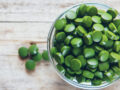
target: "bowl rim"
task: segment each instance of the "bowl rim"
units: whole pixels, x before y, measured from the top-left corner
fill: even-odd
[[[113,84],[120,79],[120,76],[118,77],[114,80],[113,81],[106,84],[102,86],[90,86],[83,84],[79,84],[81,83],[75,84],[77,83],[73,81],[69,79],[68,79],[61,73],[60,73],[54,64],[52,60],[52,56],[50,54],[50,41],[52,33],[54,29],[54,25],[56,21],[57,20],[62,17],[65,13],[73,8],[74,8],[82,4],[91,5],[98,5],[108,8],[113,8],[110,6],[106,5],[102,3],[96,3],[92,2],[88,3],[83,2],[83,3],[76,4],[69,7],[60,14],[55,20],[52,25],[48,34],[47,41],[47,46],[48,54],[50,61],[51,64],[55,70],[58,76],[64,81],[68,83],[68,84],[78,88],[85,89],[102,89],[109,86]],[[118,17],[120,17],[120,13],[118,13]]]

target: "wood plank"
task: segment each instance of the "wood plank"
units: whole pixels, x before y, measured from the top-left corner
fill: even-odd
[[[20,0],[16,2],[16,0],[2,0],[4,1],[0,1],[0,21],[36,21],[49,22],[53,22],[58,15],[60,14],[69,7],[79,3],[86,2],[93,2],[93,0],[58,0],[56,3],[56,0],[45,0],[43,3],[43,0],[35,0],[31,1],[27,0]],[[102,3],[112,6],[118,10],[120,9],[119,5],[120,1],[120,0],[94,0],[94,2]]]
[[[8,40],[12,41],[16,40],[19,41],[17,40],[22,41],[36,41],[41,42],[39,41],[44,42],[48,41],[47,40],[48,33],[51,27],[52,23],[0,23],[0,40]]]
[[[22,46],[24,46],[28,48],[31,44],[33,41],[0,41],[0,56],[18,56],[18,49]],[[42,52],[42,51],[47,49],[47,44],[43,42],[34,41],[34,43],[36,43],[38,47],[40,52]]]
[[[31,1],[27,0],[20,0],[16,2],[16,0],[9,0],[5,1],[1,1],[0,4],[0,8],[1,6],[0,11],[0,21],[54,21],[55,18],[68,7],[81,2],[82,0],[81,1],[69,0],[58,0],[56,3],[56,0],[50,0],[52,1],[47,0],[43,1],[44,0],[35,0]]]
[[[5,56],[0,56],[0,61],[1,59],[0,64],[0,90],[80,90],[76,88],[71,86],[72,85],[69,85],[61,79],[58,76],[55,72],[53,68],[49,63],[50,62],[47,62],[43,61],[38,64],[35,70],[36,71],[31,72],[27,72],[25,69],[25,61],[20,60],[17,56],[9,56],[3,57]]]

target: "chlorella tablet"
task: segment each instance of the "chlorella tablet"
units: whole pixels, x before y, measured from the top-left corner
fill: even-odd
[[[102,62],[104,62],[108,60],[109,56],[109,52],[105,50],[102,50],[99,54],[99,60]]]
[[[92,79],[94,78],[94,73],[90,72],[91,71],[84,70],[83,72],[83,76],[87,78]]]
[[[63,64],[64,62],[64,58],[62,54],[58,52],[55,54],[55,59],[59,64]]]
[[[105,63],[99,63],[99,70],[102,71],[107,71],[109,68],[110,67],[108,62],[103,62]]]
[[[91,16],[93,16],[97,14],[97,8],[93,6],[89,6],[87,9],[87,14]]]
[[[101,24],[94,24],[93,27],[94,30],[99,31],[103,31],[104,30],[104,26]]]
[[[76,12],[75,12],[71,10],[66,13],[66,18],[72,20],[76,18],[77,16]]]
[[[79,18],[79,16],[84,16],[86,14],[87,10],[87,5],[83,4],[81,4],[79,8],[78,8],[76,12],[77,12]]]
[[[75,29],[75,25],[73,24],[67,24],[64,29],[65,32],[70,33],[68,32],[73,32]]]
[[[112,15],[108,13],[104,13],[101,15],[103,22],[107,23],[111,21],[112,19]]]
[[[56,30],[61,30],[65,27],[66,23],[66,21],[62,19],[61,20],[57,20],[55,23],[55,26]]]
[[[72,70],[76,71],[80,70],[80,69],[82,65],[81,66],[81,61],[78,59],[72,59],[70,63],[70,66]]]
[[[64,67],[63,66],[58,64],[57,66],[56,64],[57,69],[62,73],[66,72],[65,71]]]
[[[39,49],[38,49],[37,45],[32,45],[29,47],[29,51],[30,55],[36,55],[37,54]]]
[[[88,34],[86,34],[83,38],[86,45],[91,45],[93,42],[92,35]]]
[[[93,48],[85,48],[83,52],[85,57],[86,58],[90,58],[94,56],[95,54],[95,52]]]
[[[91,68],[96,68],[98,65],[98,60],[94,58],[90,58],[92,59],[88,59],[87,62],[88,66]]]
[[[89,16],[84,16],[83,19],[83,24],[86,28],[90,28],[93,22],[92,23],[92,18]]]
[[[43,59],[48,61],[49,60],[48,51],[46,50],[44,50],[42,54],[42,57]]]
[[[98,31],[94,31],[92,35],[92,38],[94,42],[100,42],[102,38],[102,32]]]
[[[25,65],[26,69],[29,70],[34,70],[36,66],[35,61],[33,60],[28,60]]]
[[[69,45],[71,40],[72,40],[73,36],[72,35],[68,35],[65,40],[64,43],[68,45]]]
[[[28,55],[28,49],[26,47],[22,47],[20,48],[19,48],[18,52],[20,57],[22,58],[26,58]]]
[[[32,57],[32,59],[37,62],[38,62],[42,59],[42,55],[39,53],[37,53],[37,54]]]
[[[65,65],[69,67],[70,67],[70,64],[71,60],[75,57],[71,55],[69,55],[65,57]]]
[[[102,21],[101,22],[101,17],[99,16],[92,16],[92,21],[95,23],[101,23]]]
[[[107,13],[111,14],[114,19],[117,15],[118,13],[118,11],[117,10],[110,8],[107,10]]]
[[[74,48],[81,47],[83,43],[83,42],[81,38],[73,38],[71,41],[71,43],[72,47],[76,47]]]
[[[64,41],[65,37],[66,39],[66,34],[64,32],[60,32],[56,34],[56,41],[60,42]]]

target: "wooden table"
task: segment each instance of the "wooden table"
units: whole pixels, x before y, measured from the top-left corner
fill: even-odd
[[[40,52],[42,52],[45,48],[46,50],[47,40],[47,36],[50,29],[52,23],[58,15],[62,12],[67,8],[75,4],[76,4],[87,1],[92,2],[92,0],[0,0],[0,90],[81,90],[68,84],[61,79],[60,78],[55,72],[55,71],[51,65],[47,62],[43,61],[37,65],[36,69],[34,72],[28,73],[26,72],[25,67],[25,61],[21,60],[18,56],[18,48],[22,46],[26,46],[29,47],[32,42],[36,42],[39,47]],[[110,5],[118,10],[120,10],[120,0],[94,0],[94,2],[98,2],[103,3]],[[109,87],[104,89],[105,90],[119,90],[120,88],[120,81]]]

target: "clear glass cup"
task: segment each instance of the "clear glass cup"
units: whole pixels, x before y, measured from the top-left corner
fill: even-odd
[[[75,80],[70,80],[65,77],[63,73],[59,72],[56,67],[56,63],[57,64],[53,57],[50,55],[50,50],[53,46],[53,42],[55,33],[54,23],[55,25],[56,20],[61,18],[65,17],[66,12],[68,12],[70,10],[75,10],[82,4],[84,4],[82,3],[80,4],[78,4],[71,7],[65,11],[59,16],[57,17],[52,26],[49,32],[47,42],[47,47],[50,60],[51,63],[54,68],[59,76],[65,81],[71,85],[72,85],[78,88],[85,89],[92,89],[90,90],[97,89],[101,89],[106,87],[112,84],[118,80],[119,80],[120,76],[116,76],[114,80],[111,82],[105,82],[98,86],[94,86],[89,84],[90,83],[79,83]],[[99,9],[105,10],[105,11],[110,8],[112,7],[102,4],[96,3],[83,3],[85,4],[91,6],[91,5],[95,6]],[[120,15],[118,15],[117,18],[120,18]]]

